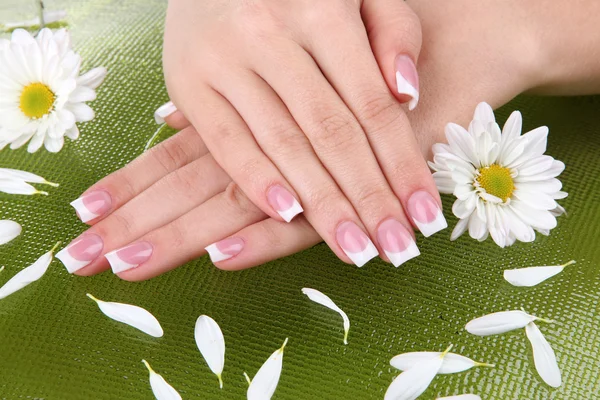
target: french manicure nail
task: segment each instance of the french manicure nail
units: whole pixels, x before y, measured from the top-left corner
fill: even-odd
[[[397,267],[409,260],[420,255],[420,252],[411,234],[399,221],[390,218],[381,223],[378,229],[378,241],[387,256],[394,266]]]
[[[243,249],[244,245],[244,241],[240,238],[228,238],[212,244],[206,247],[205,249],[208,253],[212,262],[214,263],[226,260],[231,258],[240,253]]]
[[[419,79],[415,64],[409,56],[405,55],[398,55],[395,61],[397,90],[399,94],[407,95],[411,97],[409,104],[409,110],[413,110],[417,106],[419,99]]]
[[[118,249],[106,254],[105,256],[110,264],[112,269],[113,273],[117,274],[124,271],[135,268],[147,261],[151,256],[153,252],[153,246],[147,242],[138,242],[128,246]]]
[[[410,216],[421,232],[425,237],[429,237],[437,232],[447,228],[448,225],[438,204],[428,192],[424,191],[417,191],[408,199],[408,211]]]
[[[353,263],[359,267],[361,267],[379,254],[375,246],[369,238],[354,222],[346,221],[338,226],[336,236],[336,240],[346,255],[350,258]]]
[[[176,111],[177,111],[177,109],[171,100],[163,105],[158,108],[155,112],[154,117],[157,124],[161,124],[165,122],[164,118],[168,117],[170,115]]]
[[[75,209],[80,220],[85,223],[101,216],[108,212],[110,210],[112,202],[111,197],[108,192],[102,190],[98,190],[87,193],[69,204]]]
[[[95,234],[84,234],[71,242],[68,246],[57,253],[56,256],[64,265],[68,272],[72,274],[77,271],[88,265],[102,254],[103,246],[103,241],[101,237]]]
[[[267,198],[270,205],[286,222],[289,222],[298,214],[303,212],[303,209],[299,203],[289,191],[280,185],[274,185],[267,191]]]

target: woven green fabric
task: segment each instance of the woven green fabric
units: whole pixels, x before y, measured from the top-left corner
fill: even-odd
[[[600,121],[598,117],[599,98],[518,99],[498,112],[501,121],[516,107],[524,112],[526,129],[546,124],[551,130],[548,153],[568,164],[562,179],[570,196],[561,202],[568,211],[550,237],[540,237],[532,244],[518,244],[502,250],[490,241],[480,244],[467,237],[450,243],[448,230],[429,239],[417,238],[423,255],[398,269],[376,260],[361,269],[341,263],[324,244],[295,255],[245,272],[220,272],[204,257],[163,276],[141,283],[127,283],[108,273],[91,278],[73,277],[55,260],[42,280],[0,302],[0,399],[80,400],[85,399],[152,399],[147,373],[140,360],[145,358],[187,399],[243,399],[247,385],[241,372],[255,373],[265,359],[289,337],[284,359],[284,371],[274,399],[381,399],[396,372],[388,363],[392,356],[406,351],[441,350],[454,343],[457,352],[498,366],[437,377],[422,399],[474,391],[487,399],[600,399],[599,275]],[[0,152],[0,166],[30,170],[62,185],[47,197],[0,196],[0,219],[11,218],[22,224],[25,232],[10,244],[0,247],[0,264],[7,268],[0,276],[0,284],[52,247],[59,239],[66,243],[85,230],[68,204],[90,185],[138,156],[157,129],[152,116],[155,109],[167,100],[161,69],[161,36],[166,2],[99,0],[88,2],[68,0],[45,3],[49,9],[66,8],[75,45],[85,60],[85,69],[102,65],[110,71],[93,104],[97,119],[81,126],[82,136],[57,155],[41,150],[33,156],[24,150]],[[557,320],[556,324],[539,326],[555,349],[563,374],[563,386],[555,391],[544,384],[534,370],[531,350],[522,331],[480,339],[462,329],[468,320],[486,313],[522,307],[533,314]],[[226,338],[227,352],[222,391],[197,350],[193,338],[194,321],[201,314],[209,314],[219,322]],[[166,336],[157,340],[106,318],[85,295],[87,291],[104,300],[132,303],[148,308],[162,323]],[[502,269],[522,266],[559,264],[574,258],[579,262],[551,280],[534,288],[513,288],[502,279]],[[347,347],[342,344],[342,321],[336,314],[309,301],[299,290],[309,286],[327,293],[349,315],[352,325]],[[2,21],[31,18],[36,9],[20,0],[1,0],[0,17]],[[452,227],[457,221],[447,210],[446,215]],[[452,199],[445,197],[444,206],[449,211]]]

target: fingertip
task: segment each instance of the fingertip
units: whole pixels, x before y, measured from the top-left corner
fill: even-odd
[[[170,127],[177,130],[181,130],[191,125],[191,124],[184,115],[181,111],[176,111],[164,118],[164,122]]]

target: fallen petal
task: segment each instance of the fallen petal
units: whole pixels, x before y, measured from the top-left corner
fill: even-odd
[[[158,374],[154,371],[146,360],[142,360],[149,372],[149,379],[152,390],[156,400],[180,400],[182,399],[180,395],[162,376]]]
[[[36,188],[29,184],[21,180],[14,180],[0,179],[0,191],[8,194],[29,195],[39,194],[48,195],[47,192],[37,190]]]
[[[522,287],[529,287],[534,286],[560,273],[567,266],[576,263],[575,259],[564,264],[555,266],[541,266],[522,268],[518,269],[504,270],[504,279],[515,286]]]
[[[308,296],[310,300],[329,308],[335,311],[340,314],[343,320],[344,332],[344,344],[348,343],[347,339],[350,327],[350,322],[348,317],[346,313],[337,306],[328,296],[317,290],[309,288],[303,288],[301,292]]]
[[[87,296],[96,302],[103,313],[111,319],[127,324],[145,333],[154,337],[162,337],[164,332],[158,320],[148,311],[140,307],[128,304],[112,302],[106,302],[98,299],[88,293]]]
[[[14,169],[4,168],[0,168],[0,179],[11,180],[20,180],[25,182],[32,183],[46,184],[57,188],[60,184],[53,183],[48,181],[44,178],[35,174],[25,171],[18,170]]]
[[[471,394],[461,394],[463,395],[459,395],[444,397],[440,397],[435,400],[481,400],[481,398],[479,395]]]
[[[31,265],[22,270],[14,276],[0,288],[0,300],[41,278],[47,270],[53,258],[53,251],[60,245],[60,241],[48,252],[43,255]]]
[[[540,377],[549,385],[555,388],[561,386],[561,373],[557,363],[556,357],[554,351],[537,326],[531,321],[525,328],[526,334],[532,346],[535,366]]]
[[[210,317],[206,315],[202,315],[197,319],[195,327],[195,340],[198,348],[212,372],[217,375],[221,389],[223,387],[222,374],[224,366],[225,348],[224,336],[218,324]]]
[[[0,220],[0,245],[6,244],[14,239],[19,236],[22,230],[21,225],[13,221],[9,220]]]
[[[442,365],[437,374],[449,374],[462,372],[474,367],[493,367],[496,365],[477,362],[467,357],[454,353],[448,352],[444,358]],[[414,352],[404,353],[393,357],[390,361],[391,366],[402,371],[405,371],[412,368],[417,364],[433,358],[441,356],[443,352]]]
[[[530,315],[520,310],[498,312],[486,315],[475,319],[466,324],[465,328],[469,333],[480,336],[485,336],[504,333],[513,330],[523,328],[532,321],[537,320],[548,322],[554,322],[552,321]]]
[[[420,396],[428,387],[433,379],[438,373],[443,363],[445,357],[452,347],[451,345],[446,351],[416,364],[411,368],[403,372],[397,377],[394,380],[388,388],[385,395],[384,400],[413,400]]]
[[[264,364],[263,364],[249,384],[247,395],[247,400],[267,400],[271,399],[277,387],[282,371],[283,351],[289,339],[286,338],[281,348],[275,351]],[[248,381],[249,377],[244,373]]]

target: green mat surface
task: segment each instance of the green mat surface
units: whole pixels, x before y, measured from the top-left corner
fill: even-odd
[[[496,367],[437,377],[422,399],[474,391],[486,399],[556,399],[583,400],[600,398],[599,234],[600,216],[600,98],[582,98],[518,99],[497,113],[503,122],[512,108],[524,111],[526,129],[547,124],[551,130],[548,153],[568,165],[561,178],[570,197],[561,202],[568,211],[550,237],[540,237],[532,244],[518,244],[502,250],[490,241],[480,244],[467,237],[449,242],[450,229],[429,239],[417,238],[423,255],[398,269],[377,260],[360,269],[339,262],[325,245],[243,272],[219,272],[205,257],[158,278],[142,283],[127,283],[108,273],[91,278],[73,277],[55,260],[44,278],[0,302],[0,399],[82,400],[152,399],[147,373],[140,360],[145,358],[187,399],[244,399],[247,386],[241,372],[255,373],[265,359],[289,336],[284,361],[284,371],[274,399],[380,399],[397,372],[388,365],[390,357],[406,351],[441,350],[454,343],[455,351],[478,360],[496,363]],[[61,240],[66,243],[85,230],[68,204],[91,184],[137,157],[157,130],[152,114],[167,98],[161,71],[161,39],[166,1],[47,1],[47,9],[66,8],[73,39],[85,61],[84,70],[103,64],[110,71],[93,104],[97,119],[81,126],[82,136],[77,142],[69,142],[58,155],[42,151],[32,156],[24,150],[0,152],[0,166],[30,170],[62,185],[47,197],[0,196],[0,219],[13,218],[25,227],[21,237],[0,249],[0,264],[7,268],[0,276],[1,284]],[[522,307],[534,314],[555,319],[557,324],[540,326],[556,352],[563,375],[563,386],[555,391],[544,384],[534,370],[532,354],[523,331],[479,339],[462,329],[469,319],[491,312]],[[194,321],[202,313],[217,319],[225,334],[227,349],[223,391],[197,351],[193,337]],[[166,333],[158,340],[105,318],[85,295],[88,291],[105,300],[133,303],[149,309],[161,322]],[[574,258],[579,262],[548,282],[530,289],[510,287],[502,278],[503,268],[562,263]],[[342,321],[333,313],[309,301],[299,290],[309,286],[327,293],[347,312],[352,323],[348,346],[342,345]],[[34,15],[33,1],[1,0],[0,21],[28,19]],[[452,227],[457,220],[447,210],[446,214]],[[445,197],[445,209],[450,210],[452,198]]]

